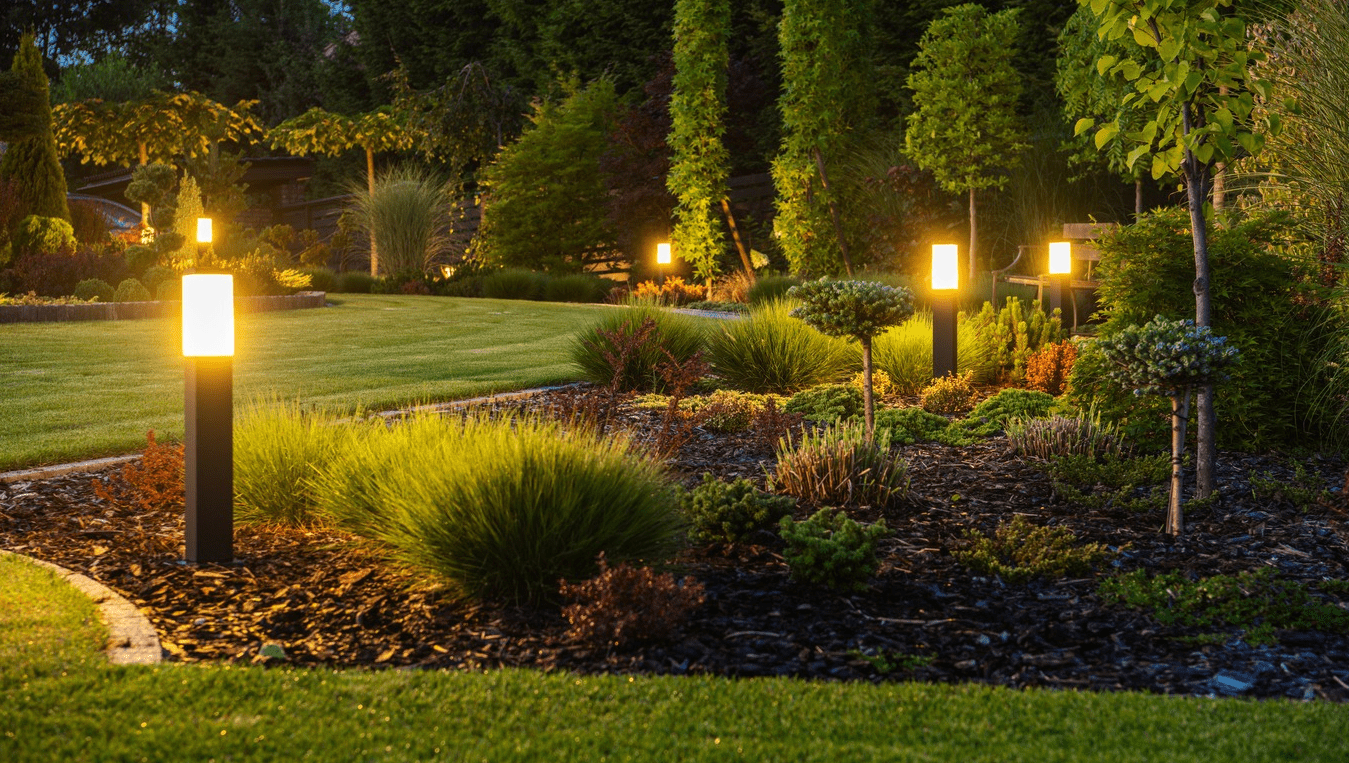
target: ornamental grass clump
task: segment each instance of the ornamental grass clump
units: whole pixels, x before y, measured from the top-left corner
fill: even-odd
[[[1169,320],[1159,315],[1143,326],[1130,326],[1107,338],[1096,341],[1111,366],[1106,375],[1121,385],[1133,389],[1135,395],[1156,394],[1168,396],[1172,403],[1172,475],[1165,532],[1177,536],[1183,532],[1182,498],[1185,433],[1191,394],[1194,388],[1221,382],[1228,378],[1227,371],[1237,363],[1241,353],[1222,336],[1214,336],[1208,326],[1196,326],[1193,320]]]
[[[836,381],[847,372],[851,354],[845,342],[816,332],[791,316],[793,302],[776,300],[753,305],[746,319],[723,322],[710,338],[709,351],[713,371],[728,385],[746,392],[788,394],[819,384]]]
[[[795,443],[790,436],[778,443],[776,471],[771,483],[774,491],[816,504],[885,506],[906,497],[909,485],[906,462],[889,454],[889,430],[884,430],[869,438],[859,422],[836,424],[812,431],[804,430]]]
[[[454,197],[455,184],[441,182],[423,170],[412,167],[399,167],[377,176],[372,188],[358,183],[351,186],[352,211],[357,222],[371,238],[379,272],[386,275],[409,273],[426,273],[449,246],[452,223],[449,213]]]
[[[932,312],[924,310],[917,313],[909,319],[877,336],[873,341],[873,358],[876,371],[883,371],[889,375],[895,394],[916,395],[932,381],[933,356]],[[963,311],[959,316],[957,327],[957,374],[971,373],[975,381],[982,382],[992,381],[996,371],[992,351],[986,338]]]
[[[350,448],[357,431],[381,425],[339,425],[339,416],[331,411],[305,411],[297,402],[259,401],[245,407],[234,428],[234,458],[235,516],[243,523],[262,523],[303,526],[323,521],[327,517],[319,510],[320,492],[315,480]]]
[[[715,478],[709,473],[705,473],[701,484],[685,495],[682,502],[683,509],[690,523],[689,537],[696,541],[734,543],[745,539],[753,532],[774,526],[783,517],[789,515],[797,502],[790,497],[770,495],[759,490],[747,479],[726,482]]]
[[[586,380],[603,385],[613,385],[617,379],[617,390],[662,390],[665,386],[658,369],[661,363],[685,363],[704,348],[705,338],[703,326],[698,319],[653,307],[630,307],[607,311],[597,323],[580,334],[573,343],[570,355]],[[643,340],[629,352],[622,352],[624,342],[645,332]]]
[[[656,460],[635,455],[623,436],[598,437],[587,430],[531,418],[495,419],[473,414],[461,420],[441,420],[427,414],[393,425],[371,464],[349,462],[336,468],[362,469],[367,473],[346,479],[349,497],[362,502],[369,519],[357,523],[365,534],[385,545],[394,559],[444,580],[453,592],[470,599],[494,598],[514,602],[541,600],[555,593],[558,579],[581,580],[594,576],[599,553],[614,561],[659,562],[675,551],[683,526],[674,487]]]
[[[867,589],[866,581],[878,571],[876,542],[887,533],[888,529],[883,519],[870,526],[864,526],[849,518],[845,512],[823,508],[805,520],[797,523],[789,516],[784,516],[779,523],[780,533],[786,545],[783,555],[794,579],[838,589],[859,591]]]
[[[1027,455],[1046,460],[1054,456],[1083,455],[1097,457],[1112,455],[1119,456],[1123,451],[1123,443],[1118,424],[1103,423],[1098,413],[1085,412],[1071,417],[1052,415],[1047,418],[1010,419],[1005,427],[1005,433],[1014,451],[1021,455]]]
[[[861,345],[865,426],[867,437],[874,431],[872,340],[891,327],[902,323],[914,313],[913,294],[907,288],[886,286],[875,282],[857,281],[832,281],[821,279],[794,287],[787,293],[802,303],[790,313],[824,335],[858,341]]]

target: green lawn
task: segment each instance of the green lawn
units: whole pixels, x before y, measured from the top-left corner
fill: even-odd
[[[239,316],[235,365],[236,406],[255,399],[279,398],[344,407],[386,408],[416,402],[445,400],[576,379],[567,351],[570,337],[597,318],[599,307],[550,303],[376,295],[338,295],[330,308]],[[183,432],[183,371],[177,318],[110,322],[6,324],[0,330],[0,470],[139,450],[149,429],[175,439]]]
[[[1328,761],[1345,761],[1349,706],[1042,691],[1021,692],[977,686],[834,684],[797,681],[625,676],[587,677],[513,670],[473,674],[392,670],[376,672],[225,666],[109,667],[96,659],[102,631],[90,621],[90,604],[47,572],[26,562],[0,562],[0,761],[35,761],[495,761],[626,760],[883,761],[1056,761],[1118,763],[1133,761]]]

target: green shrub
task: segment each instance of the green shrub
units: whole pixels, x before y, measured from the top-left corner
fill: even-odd
[[[338,519],[386,545],[395,559],[443,578],[457,594],[476,599],[491,597],[512,601],[538,601],[555,592],[559,579],[580,580],[594,576],[600,551],[611,561],[659,562],[675,550],[682,525],[676,493],[659,463],[632,455],[629,441],[612,435],[602,439],[582,429],[534,419],[495,420],[477,416],[455,421],[423,415],[356,437],[349,457],[335,459],[327,477],[319,481],[322,506],[336,510]]]
[[[1290,237],[1290,223],[1279,215],[1264,215],[1209,232],[1212,297],[1212,331],[1241,349],[1241,361],[1231,370],[1231,380],[1215,388],[1215,407],[1219,412],[1218,447],[1246,450],[1345,443],[1349,410],[1349,377],[1343,376],[1345,336],[1349,336],[1349,320],[1310,291],[1303,280],[1303,265],[1279,243]],[[1186,210],[1177,208],[1145,216],[1140,222],[1105,235],[1097,244],[1101,251],[1099,300],[1104,321],[1097,334],[1106,339],[1128,326],[1142,324],[1159,314],[1172,320],[1194,316],[1192,240]],[[1111,368],[1098,348],[1086,345],[1074,366],[1065,396],[1082,410],[1094,404],[1104,417],[1121,423],[1126,437],[1146,447],[1166,447],[1170,436],[1170,401],[1165,398],[1139,398],[1106,376]]]
[[[474,275],[442,282],[435,291],[442,296],[453,297],[479,298],[484,296],[483,289],[486,276],[480,275]]]
[[[124,257],[127,268],[131,273],[143,273],[159,264],[161,260],[160,252],[153,248],[141,245],[131,245],[125,250]]]
[[[150,301],[151,296],[148,290],[137,280],[133,278],[129,278],[123,280],[117,287],[113,296],[113,302],[135,302]]]
[[[337,289],[337,274],[329,268],[325,267],[310,267],[301,269],[301,273],[309,276],[310,280],[310,288],[315,291],[328,292],[335,292]]]
[[[784,407],[785,412],[801,414],[806,420],[825,422],[830,422],[851,419],[861,414],[863,409],[863,396],[861,391],[851,384],[821,384],[797,393],[790,398]]]
[[[160,285],[168,280],[175,279],[180,277],[173,269],[163,266],[155,266],[146,270],[143,276],[139,279],[150,293],[157,293]]]
[[[783,516],[789,516],[796,503],[791,497],[773,496],[758,490],[749,480],[739,479],[733,482],[724,482],[705,472],[702,483],[683,497],[683,509],[690,523],[690,537],[696,541],[735,543],[745,539],[754,531],[774,526]]]
[[[968,319],[979,338],[978,342],[989,351],[992,366],[1003,379],[1016,382],[1024,379],[1026,364],[1031,355],[1046,345],[1068,339],[1068,333],[1062,326],[1060,316],[1047,314],[1039,302],[1033,300],[1026,306],[1018,297],[1007,297],[1001,309],[995,309],[991,303],[985,302],[981,311]]]
[[[697,319],[657,308],[633,307],[607,310],[596,324],[579,334],[571,348],[571,358],[580,368],[584,379],[602,385],[610,385],[618,371],[620,390],[663,390],[664,384],[657,369],[660,364],[668,362],[671,355],[677,363],[684,363],[704,348],[705,337],[703,326]],[[605,353],[617,350],[612,339],[632,338],[640,332],[645,321],[651,321],[654,327],[647,339],[626,360],[622,369],[616,369]]]
[[[405,165],[376,175],[373,188],[362,183],[351,188],[353,219],[371,238],[377,253],[378,268],[381,274],[426,273],[448,248],[451,223],[449,213],[455,194],[455,184],[440,182],[421,169]]]
[[[482,284],[483,297],[495,299],[530,300],[539,300],[543,298],[545,286],[549,279],[545,274],[521,268],[507,268],[493,273],[485,277]]]
[[[884,428],[890,431],[890,439],[893,444],[907,445],[927,441],[941,441],[952,423],[945,417],[929,413],[918,407],[908,408],[886,409],[876,413],[876,428],[878,432]]]
[[[1071,417],[1052,415],[1047,418],[1009,419],[1004,429],[1010,445],[1018,454],[1034,456],[1046,460],[1053,456],[1084,455],[1102,457],[1108,454],[1119,455],[1123,448],[1118,425],[1101,422],[1100,416],[1087,413],[1081,413]]]
[[[1243,571],[1235,575],[1220,575],[1194,580],[1179,572],[1169,572],[1149,578],[1147,571],[1141,569],[1102,581],[1097,592],[1106,604],[1117,603],[1148,610],[1161,623],[1206,628],[1231,627],[1245,629],[1244,639],[1251,644],[1276,644],[1275,629],[1320,631],[1328,633],[1349,633],[1349,611],[1314,596],[1304,583],[1279,579],[1276,568],[1266,567],[1254,572]]]
[[[1008,422],[1013,419],[1023,420],[1047,417],[1054,402],[1053,396],[1043,392],[1013,388],[1006,388],[976,405],[960,423],[960,427],[972,435],[985,437],[994,435],[1004,430]]]
[[[86,301],[93,300],[106,303],[114,301],[114,290],[112,286],[102,279],[93,278],[80,281],[74,289],[73,296]]]
[[[903,395],[916,395],[933,381],[933,342],[932,319],[930,310],[918,313],[903,323],[876,337],[873,347],[874,367],[888,374],[896,392]],[[968,320],[965,313],[960,313],[957,330],[957,374],[972,373],[975,381],[983,383],[994,380],[995,370],[991,353],[976,325]]]
[[[1024,583],[1036,577],[1053,578],[1089,573],[1095,563],[1108,557],[1109,553],[1100,543],[1074,547],[1076,537],[1069,529],[1061,527],[1034,527],[1024,516],[1016,515],[1009,521],[1000,522],[992,539],[974,530],[965,530],[965,537],[970,543],[969,549],[952,552],[956,559],[973,570],[1000,577],[1012,584]]]
[[[64,219],[34,215],[28,215],[22,219],[11,233],[11,240],[16,254],[54,254],[62,252],[73,252],[77,244],[71,224]]]
[[[347,271],[341,273],[337,276],[336,291],[342,293],[370,293],[375,281],[375,279],[367,273],[359,271]]]
[[[870,441],[861,422],[836,424],[815,431],[803,430],[799,442],[793,443],[790,438],[780,443],[777,450],[777,466],[772,482],[773,490],[818,504],[845,505],[861,504],[883,506],[908,496],[907,463],[889,453],[888,431],[878,431]]]
[[[791,276],[779,275],[763,275],[758,277],[748,291],[748,301],[751,306],[780,301],[786,298],[788,291],[801,283],[800,279]]]
[[[545,301],[556,302],[589,303],[603,302],[607,293],[605,279],[587,274],[568,274],[550,278],[544,286],[542,297]]]
[[[234,428],[234,464],[235,514],[241,522],[303,526],[315,524],[325,517],[319,510],[320,492],[316,485],[319,476],[330,470],[334,461],[350,450],[352,438],[360,431],[363,436],[371,434],[356,424],[339,425],[339,415],[321,411],[305,411],[299,403],[253,402],[240,413]]]
[[[736,433],[749,430],[755,418],[764,407],[765,397],[732,390],[716,390],[710,395],[688,398],[680,403],[681,409],[697,414],[702,427],[710,431],[725,433]]]
[[[1171,466],[1169,455],[1161,454],[1153,456],[1129,457],[1118,454],[1106,453],[1100,456],[1080,454],[1076,455],[1050,456],[1046,469],[1056,494],[1065,501],[1096,510],[1109,507],[1136,512],[1145,512],[1159,508],[1165,504],[1167,488],[1163,483],[1169,478]]]
[[[888,530],[883,519],[866,528],[848,517],[845,512],[823,508],[799,524],[786,515],[779,521],[780,533],[787,545],[783,555],[794,579],[838,589],[859,591],[866,589],[866,580],[877,572],[876,543]]]
[[[959,375],[951,374],[935,379],[920,392],[920,406],[927,412],[937,414],[954,414],[963,412],[972,406],[978,394],[972,385],[973,373],[967,372]]]
[[[161,282],[158,287],[155,294],[155,299],[161,301],[181,301],[181,278],[170,278]]]
[[[720,322],[711,335],[708,348],[713,371],[732,387],[751,392],[789,394],[813,385],[837,380],[845,373],[851,361],[853,352],[844,341],[822,335],[790,315],[793,304],[782,300],[754,305],[746,319]]]

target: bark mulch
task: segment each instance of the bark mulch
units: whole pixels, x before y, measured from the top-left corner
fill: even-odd
[[[1332,487],[1328,498],[1300,505],[1252,485],[1252,475],[1290,486],[1299,481],[1289,460],[1275,455],[1220,454],[1220,501],[1189,514],[1187,533],[1179,542],[1161,534],[1161,511],[1088,510],[1059,499],[1040,466],[1011,452],[1001,436],[964,448],[927,444],[898,448],[910,464],[912,495],[898,508],[853,512],[868,521],[883,516],[893,531],[881,544],[882,569],[867,592],[838,592],[791,581],[777,537],[765,532],[745,545],[691,547],[671,564],[677,576],[691,575],[706,587],[706,601],[684,629],[664,641],[616,648],[574,642],[557,606],[519,607],[457,603],[432,583],[387,564],[376,548],[338,530],[236,527],[234,565],[184,564],[182,507],[145,512],[96,497],[92,484],[108,476],[76,475],[0,486],[0,547],[75,569],[122,593],[150,618],[171,661],[276,662],[300,665],[480,669],[509,666],[590,673],[707,674],[859,681],[913,680],[1201,695],[1223,694],[1342,701],[1349,699],[1349,634],[1279,630],[1276,645],[1248,645],[1238,630],[1164,625],[1145,612],[1102,602],[1095,592],[1101,578],[1139,568],[1203,577],[1273,567],[1286,579],[1310,583],[1349,578],[1349,530],[1342,460],[1317,457],[1302,460],[1306,481]],[[1103,543],[1120,554],[1092,575],[1016,585],[970,571],[952,556],[969,528],[991,535],[1000,521],[1021,514],[1033,523],[1069,527],[1083,543]],[[671,461],[675,475],[691,486],[705,473],[763,481],[772,451],[752,436],[696,432]],[[622,416],[637,432],[652,432],[658,413],[628,410]]]

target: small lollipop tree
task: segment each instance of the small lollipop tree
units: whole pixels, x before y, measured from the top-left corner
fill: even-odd
[[[1181,501],[1183,482],[1182,458],[1184,453],[1191,394],[1194,388],[1225,381],[1228,377],[1227,371],[1239,360],[1239,349],[1227,343],[1226,337],[1214,336],[1208,326],[1196,326],[1193,320],[1168,320],[1159,315],[1144,325],[1127,327],[1115,335],[1098,341],[1098,346],[1113,366],[1108,373],[1111,378],[1127,387],[1132,387],[1135,395],[1160,394],[1170,397],[1172,402],[1172,468],[1166,532],[1176,537],[1183,533],[1183,517]]]
[[[790,288],[787,296],[800,300],[801,305],[791,310],[791,315],[824,334],[858,341],[862,346],[864,407],[867,438],[871,438],[874,428],[874,413],[872,375],[872,338],[909,318],[914,312],[913,294],[906,288],[886,286],[875,282],[855,281],[832,281],[821,279]]]

